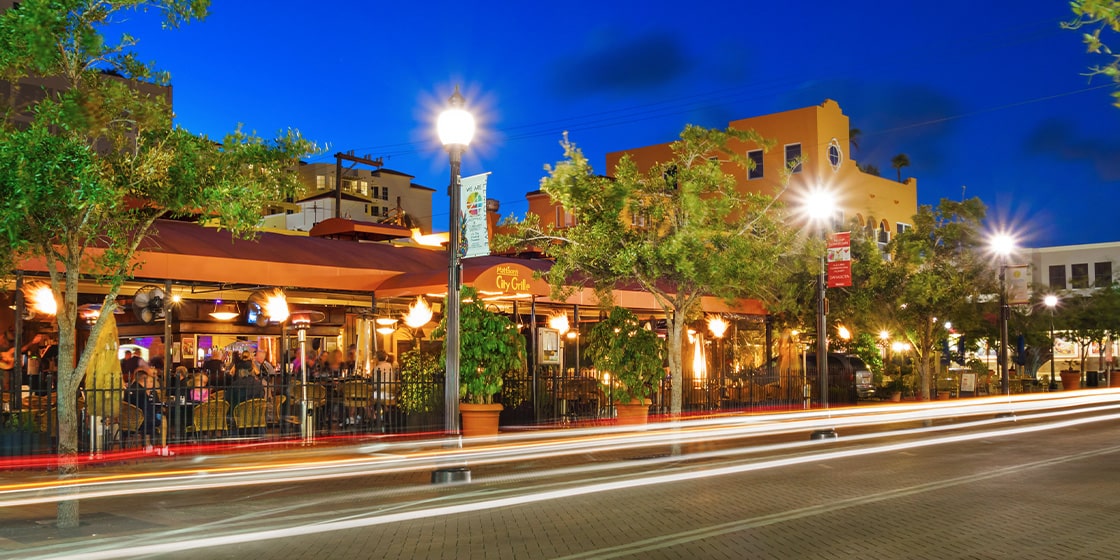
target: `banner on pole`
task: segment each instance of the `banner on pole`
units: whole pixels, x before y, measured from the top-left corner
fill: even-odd
[[[466,258],[490,255],[489,243],[488,222],[486,206],[487,195],[486,190],[489,172],[480,174],[461,178],[461,205],[460,209],[461,221],[460,241],[461,257]]]
[[[1007,282],[1008,300],[1008,305],[1024,305],[1030,303],[1030,291],[1029,289],[1030,277],[1029,265],[1009,265],[1005,267],[1005,277]]]
[[[838,232],[830,235],[827,244],[827,287],[848,287],[852,285],[850,236],[850,232]]]

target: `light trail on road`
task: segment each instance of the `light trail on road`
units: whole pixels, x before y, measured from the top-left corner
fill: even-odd
[[[1023,425],[1005,425],[1000,428],[938,435],[921,439],[831,450],[827,446],[815,445],[815,452],[781,457],[746,460],[711,466],[690,466],[659,474],[640,472],[609,480],[594,482],[577,481],[548,491],[538,491],[529,486],[521,493],[504,497],[478,496],[468,502],[389,512],[375,511],[282,526],[284,519],[267,519],[268,528],[239,530],[222,535],[213,535],[214,529],[209,527],[204,533],[184,530],[135,536],[120,536],[78,543],[60,543],[29,550],[27,557],[59,557],[94,559],[163,554],[360,528],[523,505],[584,495],[635,489],[654,485],[674,483],[882,453],[894,453],[917,448],[1026,434],[1087,424],[1120,420],[1120,412]],[[1038,468],[1100,455],[1120,453],[1120,446],[1110,446],[1088,452],[1068,455],[1005,468],[998,471],[933,482],[785,513],[780,515],[737,522],[620,547],[614,547],[587,554],[606,557],[636,553],[725,532],[779,522],[788,517],[810,515],[981,480],[1033,468]],[[876,433],[852,437],[870,441]],[[940,426],[939,430],[948,431],[951,427]],[[582,553],[571,558],[588,557]]]
[[[11,507],[73,499],[75,488],[82,499],[166,492],[176,492],[255,485],[280,484],[436,469],[451,463],[478,465],[538,460],[581,453],[613,452],[667,445],[684,445],[762,436],[809,432],[825,427],[838,428],[892,424],[971,416],[1000,415],[1012,412],[1005,396],[966,401],[921,403],[898,406],[860,407],[761,415],[724,415],[678,422],[650,424],[636,431],[622,427],[588,428],[545,433],[510,434],[484,446],[468,439],[462,448],[445,449],[446,441],[403,442],[356,446],[353,450],[358,456],[344,459],[320,458],[226,467],[205,467],[206,457],[196,458],[200,466],[152,472],[86,476],[67,480],[44,480],[0,486],[0,507]],[[1106,411],[1119,405],[1120,390],[1081,391],[1061,398],[1050,394],[1020,395],[1009,403],[1016,412],[1032,412],[1032,419]],[[723,453],[739,454],[808,448],[823,442],[800,441],[777,447],[740,447]],[[955,424],[954,429],[1012,422],[1014,418],[1000,417]],[[845,442],[915,433],[911,430],[844,437]],[[710,457],[694,454],[686,456],[676,455],[666,460],[677,461]],[[945,429],[931,426],[917,431]]]

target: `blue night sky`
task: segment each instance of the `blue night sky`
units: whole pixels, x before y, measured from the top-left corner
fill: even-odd
[[[243,122],[245,128],[269,136],[291,126],[329,150],[309,161],[331,161],[336,150],[386,157],[386,167],[417,176],[415,182],[434,188],[434,224],[446,224],[448,163],[434,133],[434,118],[455,84],[461,84],[481,130],[464,158],[463,175],[491,171],[490,197],[501,200],[503,215],[526,212],[525,193],[537,189],[544,165],[561,159],[560,136],[566,130],[601,173],[606,152],[674,140],[686,123],[722,128],[731,120],[837,100],[862,136],[854,159],[878,166],[886,177],[896,176],[889,160],[901,151],[913,162],[903,173],[919,179],[919,202],[930,205],[945,197],[978,196],[989,206],[990,227],[1013,226],[1029,247],[1120,241],[1120,209],[1115,194],[1120,183],[1120,110],[1112,106],[1108,81],[1081,75],[1089,65],[1100,62],[1084,52],[1079,33],[1058,27],[1071,16],[1066,1],[814,2],[570,2],[541,4],[513,2],[214,1],[209,19],[167,32],[135,20],[141,58],[154,60],[172,75],[177,123],[194,132],[220,137]]]

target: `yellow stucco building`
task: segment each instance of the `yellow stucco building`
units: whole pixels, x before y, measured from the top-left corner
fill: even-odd
[[[811,189],[822,188],[832,192],[837,205],[836,228],[847,229],[854,219],[860,227],[876,229],[880,243],[885,243],[897,232],[909,227],[917,209],[917,180],[913,178],[901,182],[862,172],[850,156],[849,119],[834,100],[826,100],[820,105],[732,121],[729,128],[755,131],[775,144],[765,153],[760,146],[738,142],[731,146],[756,162],[753,170],[747,171],[727,163],[727,171],[739,178],[739,188],[746,192],[773,194],[778,192],[787,163],[802,158],[802,165],[791,174],[789,189],[780,196],[791,207],[796,206]],[[671,159],[670,144],[664,143],[608,153],[606,157],[606,173],[610,175],[623,155],[629,154],[643,171],[659,161]],[[544,221],[570,219],[557,210],[546,207],[547,197],[538,192],[530,197],[531,211],[538,213]]]

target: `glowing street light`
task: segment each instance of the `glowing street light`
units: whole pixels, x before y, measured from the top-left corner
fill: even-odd
[[[450,207],[449,242],[448,246],[449,262],[447,309],[445,380],[445,430],[451,437],[459,434],[459,391],[461,282],[460,259],[460,205],[460,168],[462,155],[473,137],[475,129],[474,117],[462,107],[464,100],[457,85],[449,101],[449,107],[440,114],[437,125],[438,135],[449,155],[450,163]]]

